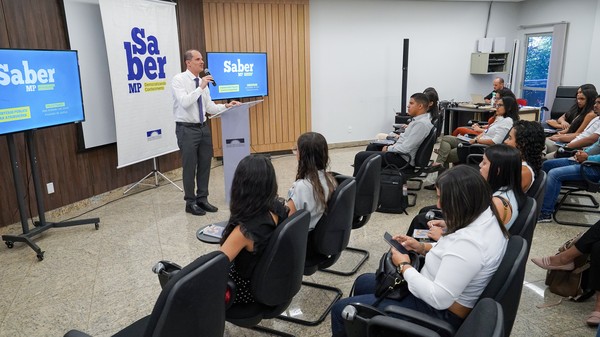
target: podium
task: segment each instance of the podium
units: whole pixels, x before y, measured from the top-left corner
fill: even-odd
[[[225,194],[226,202],[229,203],[232,182],[234,174],[238,164],[242,159],[250,154],[250,139],[249,108],[263,101],[258,99],[257,101],[247,102],[240,105],[233,106],[217,114],[210,116],[209,119],[217,118],[221,118],[221,127],[223,151],[224,178],[225,184]]]

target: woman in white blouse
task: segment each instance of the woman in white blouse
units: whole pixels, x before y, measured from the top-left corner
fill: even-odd
[[[474,125],[472,129],[483,131],[477,137],[469,141],[470,144],[483,144],[487,145],[500,144],[503,142],[512,126],[515,121],[519,120],[519,109],[515,99],[507,95],[496,101],[495,107],[496,109],[496,117],[493,123],[489,125],[486,129],[481,129],[478,125]],[[436,171],[443,168],[448,168],[450,163],[457,163],[459,159],[457,151],[458,144],[464,142],[456,137],[450,135],[442,137],[438,151],[438,156],[435,163],[432,164],[432,170]]]
[[[420,242],[403,234],[393,238],[409,250],[413,250],[425,256],[425,262],[421,271],[411,268],[409,255],[403,254],[392,248],[392,261],[407,282],[410,293],[403,300],[384,299],[376,306],[381,309],[389,305],[396,305],[416,310],[446,321],[458,328],[471,310],[498,267],[506,249],[508,233],[502,224],[497,210],[492,206],[492,193],[489,185],[477,170],[467,165],[460,165],[440,175],[436,183],[438,198],[438,206],[443,212],[447,227],[447,233],[435,244]],[[354,286],[355,296],[337,301],[332,310],[332,336],[345,336],[343,320],[341,313],[345,306],[354,302],[373,304],[377,299],[374,293],[376,283],[374,274],[363,274],[356,279]]]

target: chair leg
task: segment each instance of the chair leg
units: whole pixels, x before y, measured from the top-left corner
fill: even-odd
[[[318,325],[325,320],[331,310],[333,306],[342,296],[343,292],[338,288],[306,281],[302,281],[302,284],[308,287],[327,290],[336,293],[335,298],[331,302],[325,311],[317,320],[313,321],[309,321],[283,315],[280,315],[276,318],[283,320],[307,326],[314,326]]]
[[[591,204],[592,205],[585,205],[566,202],[563,202],[562,205],[565,206],[588,208],[597,209],[600,205],[594,196],[590,194],[584,193],[575,193],[575,191],[570,191],[566,193],[565,194],[565,195],[588,198],[590,200]]]
[[[346,247],[345,251],[346,250],[354,252],[362,256],[361,260],[357,263],[355,267],[350,271],[346,272],[334,270],[328,268],[324,269],[319,269],[320,271],[344,276],[350,276],[356,274],[357,272],[363,264],[367,261],[369,257],[369,253],[367,250],[356,248],[350,247]]]
[[[417,198],[418,196],[417,194],[413,192],[409,192],[408,195],[414,197],[414,198],[411,203],[410,199],[409,197],[408,206],[411,207],[412,207],[416,205]]]
[[[406,180],[409,182],[415,182],[417,183],[417,187],[413,187],[409,186],[408,189],[410,191],[419,191],[421,190],[423,185],[423,181],[422,178],[413,178]]]
[[[561,220],[558,216],[559,211],[574,212],[578,212],[600,214],[600,210],[594,210],[589,208],[598,208],[598,206],[594,207],[590,205],[579,205],[571,203],[565,203],[569,196],[582,196],[591,198],[593,204],[598,204],[595,198],[591,195],[588,194],[574,193],[580,190],[572,190],[566,192],[557,204],[554,211],[553,216],[554,221],[559,224],[563,225],[567,225],[585,227],[590,227],[594,224],[581,223],[565,220]],[[570,207],[563,207],[565,206],[576,206],[580,208]]]

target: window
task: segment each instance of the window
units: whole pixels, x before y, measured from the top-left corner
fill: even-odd
[[[529,106],[535,106],[539,107],[545,105],[546,94],[548,83],[548,79],[550,60],[552,45],[552,33],[546,33],[544,34],[536,34],[526,35],[527,47],[525,58],[525,63],[523,75],[522,97],[527,100]]]

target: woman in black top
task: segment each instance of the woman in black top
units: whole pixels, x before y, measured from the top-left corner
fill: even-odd
[[[230,218],[221,238],[221,249],[228,257],[231,262],[230,278],[236,285],[236,295],[233,303],[255,303],[250,291],[250,278],[264,251],[276,226],[287,218],[288,209],[284,204],[282,199],[277,199],[277,183],[274,169],[270,161],[262,155],[250,155],[240,161],[233,177],[230,201]]]

